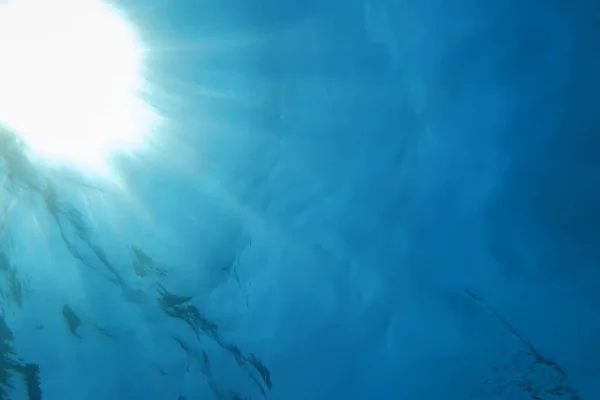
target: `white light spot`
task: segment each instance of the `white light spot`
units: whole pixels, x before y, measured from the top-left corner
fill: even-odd
[[[128,152],[139,146],[152,128],[153,114],[139,95],[143,85],[141,70],[144,52],[136,38],[135,32],[117,10],[100,0],[13,0],[0,5],[0,123],[20,136],[33,154],[47,162],[78,167],[88,173],[107,173],[109,157],[117,152]]]

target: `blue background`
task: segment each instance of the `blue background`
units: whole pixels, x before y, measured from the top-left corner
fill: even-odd
[[[271,372],[270,399],[571,399],[575,390],[586,400],[600,397],[600,156],[600,31],[600,7],[590,1],[385,1],[194,1],[176,0],[121,3],[148,47],[149,101],[167,118],[167,126],[158,135],[150,155],[121,162],[122,174],[135,203],[120,197],[98,200],[98,195],[65,190],[64,199],[79,207],[91,202],[90,223],[95,225],[95,239],[123,271],[130,271],[127,245],[138,245],[172,273],[158,280],[122,272],[129,285],[152,299],[138,304],[91,272],[64,274],[52,265],[45,275],[30,266],[31,294],[21,310],[6,314],[19,355],[39,364],[45,398],[202,399],[214,396],[199,361],[182,351],[171,337],[186,337],[198,352],[210,352],[212,375],[227,398],[259,399],[263,396],[239,365],[208,338],[197,340],[187,324],[169,319],[154,306],[157,281],[177,294],[193,297],[193,303],[215,321],[226,340],[259,357]],[[73,271],[85,270],[65,252],[49,217],[40,224],[48,230],[50,253]],[[56,310],[67,301],[84,319],[79,343],[70,336]],[[14,260],[24,266],[36,263],[24,250],[44,243],[16,232]],[[118,333],[118,340],[105,340],[90,328],[95,322]],[[562,370],[541,367],[540,358],[521,358],[531,348]],[[50,328],[40,333],[29,328],[41,317]],[[14,233],[27,221],[28,210],[14,221]],[[236,276],[221,266],[236,260]],[[567,395],[553,389],[562,385],[573,390]]]

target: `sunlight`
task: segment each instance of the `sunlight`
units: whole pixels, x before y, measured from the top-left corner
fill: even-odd
[[[116,153],[131,152],[140,146],[153,127],[155,116],[141,97],[144,82],[141,72],[144,50],[138,42],[134,31],[116,9],[101,0],[10,0],[0,4],[0,122],[21,137],[33,155],[47,162],[75,167],[86,173],[103,174],[108,173],[110,157]]]

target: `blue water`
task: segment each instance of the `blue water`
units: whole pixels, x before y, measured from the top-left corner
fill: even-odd
[[[0,398],[61,400],[128,399],[254,399],[591,400],[600,398],[600,24],[600,7],[591,1],[417,1],[134,0],[119,2],[152,52],[147,67],[153,105],[171,121],[152,154],[119,163],[124,190],[97,190],[31,165],[29,170],[4,151],[2,157],[0,286],[2,318],[0,326]]]

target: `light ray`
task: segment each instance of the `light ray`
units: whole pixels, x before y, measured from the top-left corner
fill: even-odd
[[[118,11],[101,0],[11,0],[0,5],[0,123],[19,135],[32,154],[44,162],[77,168],[88,174],[108,174],[111,157],[117,153],[136,151],[153,129],[159,118],[142,98],[145,84],[142,73],[145,50],[139,42],[133,29]]]

